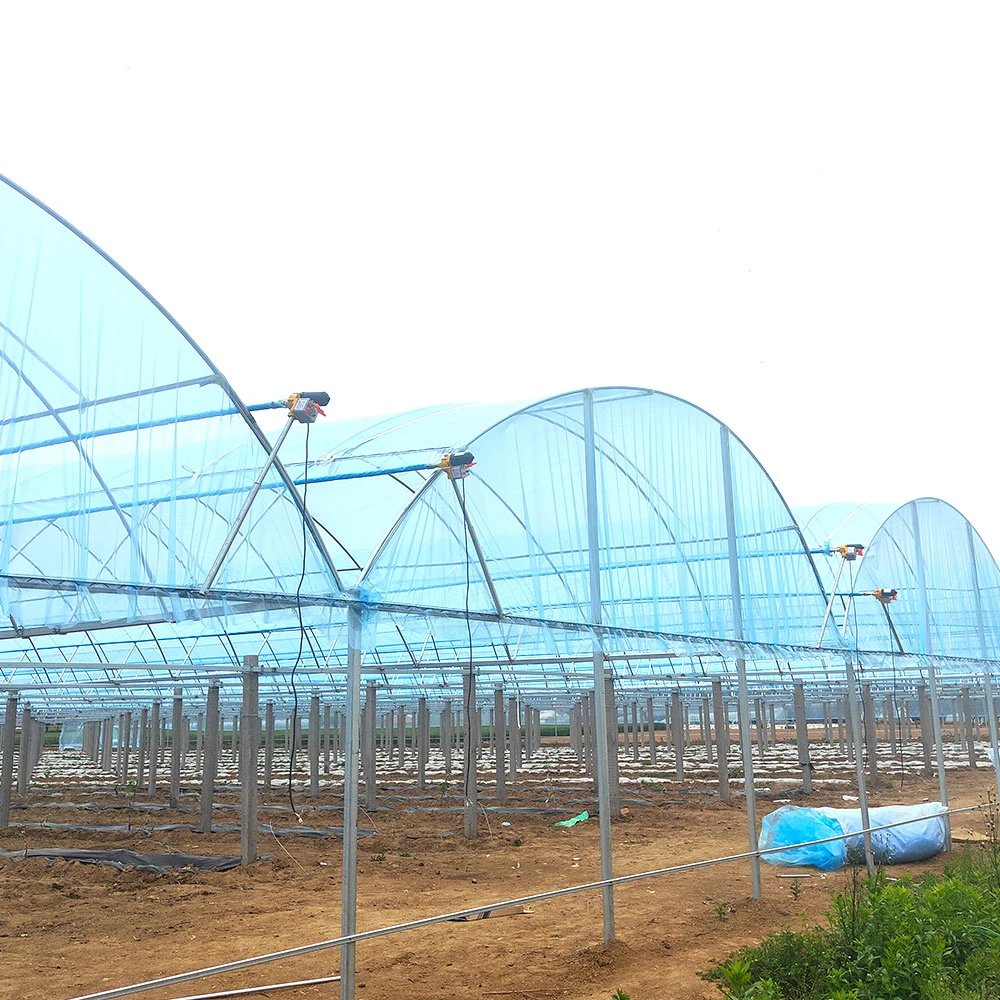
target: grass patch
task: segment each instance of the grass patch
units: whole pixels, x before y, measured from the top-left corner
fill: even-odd
[[[853,866],[848,891],[835,895],[826,925],[798,931],[784,930],[753,946],[743,947],[703,977],[718,984],[721,995],[729,1000],[941,1000],[987,1000],[1000,997],[1000,844],[994,839],[987,844],[970,846],[945,868],[944,876],[925,875],[922,879],[888,880],[884,869],[869,877],[863,870]]]

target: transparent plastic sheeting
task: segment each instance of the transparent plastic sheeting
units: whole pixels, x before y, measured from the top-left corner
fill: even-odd
[[[205,355],[143,289],[72,228],[6,181],[0,183],[0,685],[49,684],[32,702],[68,705],[58,685],[108,684],[95,699],[140,698],[162,685],[196,685],[194,671],[235,672],[250,653],[270,672],[262,688],[285,699],[293,666],[322,690],[341,691],[347,655],[347,604],[358,599],[378,611],[364,631],[365,668],[394,699],[451,691],[463,662],[482,664],[481,683],[564,697],[589,686],[595,624],[619,684],[637,691],[732,674],[734,657],[753,658],[774,677],[842,678],[843,657],[867,648],[863,666],[873,671],[890,652],[880,606],[842,599],[816,653],[830,585],[831,556],[810,554],[821,534],[836,545],[838,523],[871,533],[877,511],[821,509],[808,516],[809,540],[757,459],[729,429],[691,403],[644,388],[601,388],[531,403],[438,406],[396,416],[293,427],[209,593],[202,592],[209,572],[285,418],[278,403],[259,404],[260,425]],[[997,567],[961,514],[937,501],[918,501],[919,539],[905,507],[875,532],[853,588],[900,587],[900,602],[891,608],[908,654],[933,653],[979,660],[998,656]],[[472,474],[454,482],[437,467],[443,455],[464,450],[476,455]],[[594,435],[594,503],[587,499],[588,422]],[[336,385],[276,387],[276,395],[303,388],[336,391]]]
[[[274,477],[221,571],[215,603],[192,597],[190,591],[201,587],[266,455],[265,442],[252,429],[224,378],[156,303],[112,263],[65,224],[8,183],[0,182],[0,495],[0,615],[15,629],[59,630],[89,623],[180,619],[226,613],[230,590],[261,593],[291,596],[299,584],[302,524],[295,493]],[[308,545],[304,593],[331,592],[336,583],[314,546]]]
[[[845,867],[849,854],[861,854],[863,864],[863,823],[860,809],[815,808],[786,805],[765,816],[758,840],[759,850],[785,849],[762,855],[763,861],[780,866],[810,866],[827,872]],[[933,857],[944,849],[946,840],[945,807],[939,802],[911,805],[875,807],[868,810],[870,828],[902,824],[871,833],[872,850],[878,864],[909,863]],[[853,834],[846,839],[817,844],[809,842],[843,835]]]
[[[871,541],[855,577],[855,590],[860,593],[882,588],[897,589],[898,599],[885,605],[904,651],[992,660],[1000,659],[1000,569],[974,527],[953,507],[942,500],[926,498],[904,504],[887,519]],[[850,616],[850,629],[858,628],[856,641],[862,649],[896,649],[884,610],[872,597],[856,596]]]
[[[594,390],[597,495],[596,512],[602,624],[618,628],[773,643],[814,644],[825,607],[822,585],[794,518],[763,469],[744,445],[713,417],[685,401],[648,390],[611,388]],[[363,592],[375,601],[489,614],[502,612],[551,622],[592,623],[585,461],[585,393],[572,393],[525,407],[468,442],[477,460],[475,474],[456,484],[444,476],[433,477],[413,499],[362,579]],[[463,502],[479,543],[482,560],[461,513]],[[727,476],[731,485],[733,525],[726,519]],[[741,600],[733,602],[733,556]]]

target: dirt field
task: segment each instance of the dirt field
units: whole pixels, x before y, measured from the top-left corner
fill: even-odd
[[[821,920],[831,892],[843,886],[846,875],[804,871],[799,882],[780,877],[790,871],[763,865],[764,899],[752,901],[747,863],[730,863],[619,887],[615,894],[618,942],[603,947],[600,893],[592,892],[539,903],[529,912],[402,933],[358,945],[358,995],[376,1000],[403,998],[607,998],[619,987],[634,1000],[716,998],[719,992],[697,975],[735,948],[780,928]],[[0,862],[0,997],[57,1000],[336,937],[340,926],[341,842],[333,835],[317,839],[261,833],[260,850],[271,855],[249,868],[224,873],[155,875],[73,863],[23,859]],[[359,929],[369,929],[599,878],[598,824],[595,818],[567,830],[550,824],[597,803],[587,781],[540,765],[509,796],[505,811],[495,811],[485,781],[480,840],[472,845],[462,838],[460,803],[453,784],[433,783],[422,793],[388,774],[380,807],[364,824],[379,832],[360,841]],[[143,853],[239,854],[239,834],[152,831],[152,825],[197,822],[194,791],[185,795],[181,811],[138,812],[149,796],[129,797],[60,775],[60,754],[45,753],[48,786],[34,791],[12,817],[17,825],[0,833],[0,847],[9,851],[46,847],[128,848]],[[623,790],[630,817],[613,824],[616,875],[739,853],[747,847],[742,796],[722,805],[705,775],[679,785],[662,766]],[[156,1000],[337,974],[339,954],[336,949],[143,994]],[[901,791],[898,769],[871,798],[872,805],[937,800],[937,782],[907,771]],[[951,806],[980,804],[996,786],[992,768],[949,770]],[[317,800],[297,791],[296,802],[306,826],[336,826],[339,785],[335,777]],[[831,763],[817,771],[811,805],[843,805],[850,772]],[[777,807],[774,798],[806,802],[796,794],[794,775],[772,752],[771,792],[758,803],[761,814]],[[133,824],[128,833],[26,828],[25,823]],[[275,992],[277,997],[336,997],[335,984]],[[985,829],[979,813],[954,821],[954,834]],[[291,813],[271,809],[260,817],[278,827],[295,827]],[[287,806],[286,792],[263,793],[262,806]],[[222,808],[217,821],[238,824],[238,813]],[[941,869],[941,859],[903,870]],[[84,811],[72,807],[84,803],[113,807]],[[222,806],[238,801],[229,793],[218,798]]]

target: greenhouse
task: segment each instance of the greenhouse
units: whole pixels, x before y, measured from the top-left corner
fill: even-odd
[[[779,722],[795,725],[797,766],[809,790],[809,724],[851,748],[863,808],[879,739],[895,747],[918,717],[923,726],[924,763],[934,767],[947,805],[940,720],[967,730],[987,720],[996,753],[996,715],[990,681],[1000,663],[1000,570],[976,530],[950,503],[930,497],[897,505],[837,503],[793,511],[749,447],[728,426],[684,399],[644,387],[595,387],[529,402],[443,405],[379,419],[329,420],[321,414],[335,385],[276,386],[273,400],[246,402],[158,301],[80,233],[9,181],[0,182],[0,691],[5,699],[0,828],[10,823],[11,798],[27,791],[46,725],[60,730],[64,747],[76,747],[125,784],[135,775],[156,792],[155,753],[169,745],[170,799],[178,798],[182,749],[197,749],[204,829],[212,830],[215,747],[230,719],[233,750],[240,748],[244,864],[256,860],[257,777],[288,782],[297,750],[315,790],[332,754],[343,762],[343,936],[356,933],[358,807],[375,808],[378,766],[397,749],[412,750],[416,779],[423,788],[433,717],[442,749],[461,755],[464,836],[476,838],[485,793],[482,768],[495,769],[499,800],[524,758],[541,745],[541,724],[562,728],[597,786],[605,883],[613,877],[611,820],[619,811],[618,756],[629,758],[647,744],[655,763],[658,724],[681,777],[684,746],[692,728],[702,734],[710,764],[713,732],[720,794],[729,795],[726,759],[730,722],[736,723],[751,852],[755,851],[754,744]],[[342,944],[341,996],[354,996],[354,939]],[[282,780],[274,761],[276,727],[295,743]],[[612,887],[603,884],[604,940],[615,937]],[[759,855],[749,860],[760,894]]]

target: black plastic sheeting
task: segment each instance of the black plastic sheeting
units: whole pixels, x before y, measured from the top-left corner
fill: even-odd
[[[181,870],[198,871],[226,871],[239,867],[242,860],[238,857],[226,856],[218,857],[198,856],[175,853],[140,854],[124,849],[107,851],[80,849],[30,849],[14,852],[0,851],[0,858],[13,860],[36,858],[42,858],[50,861],[59,860],[108,865],[123,871],[131,869],[136,871],[162,874],[171,871]]]
[[[19,829],[62,831],[90,833],[148,834],[181,831],[199,833],[198,828],[190,824],[165,824],[154,826],[139,826],[128,824],[82,824],[41,822],[42,823],[13,823]],[[284,828],[277,828],[269,824],[259,824],[259,832],[277,837],[301,837],[315,839],[331,836],[343,839],[343,827],[322,827],[316,828],[304,826]],[[231,824],[212,824],[212,833],[241,833],[240,825]],[[373,829],[358,829],[359,838],[377,835],[377,831]]]

